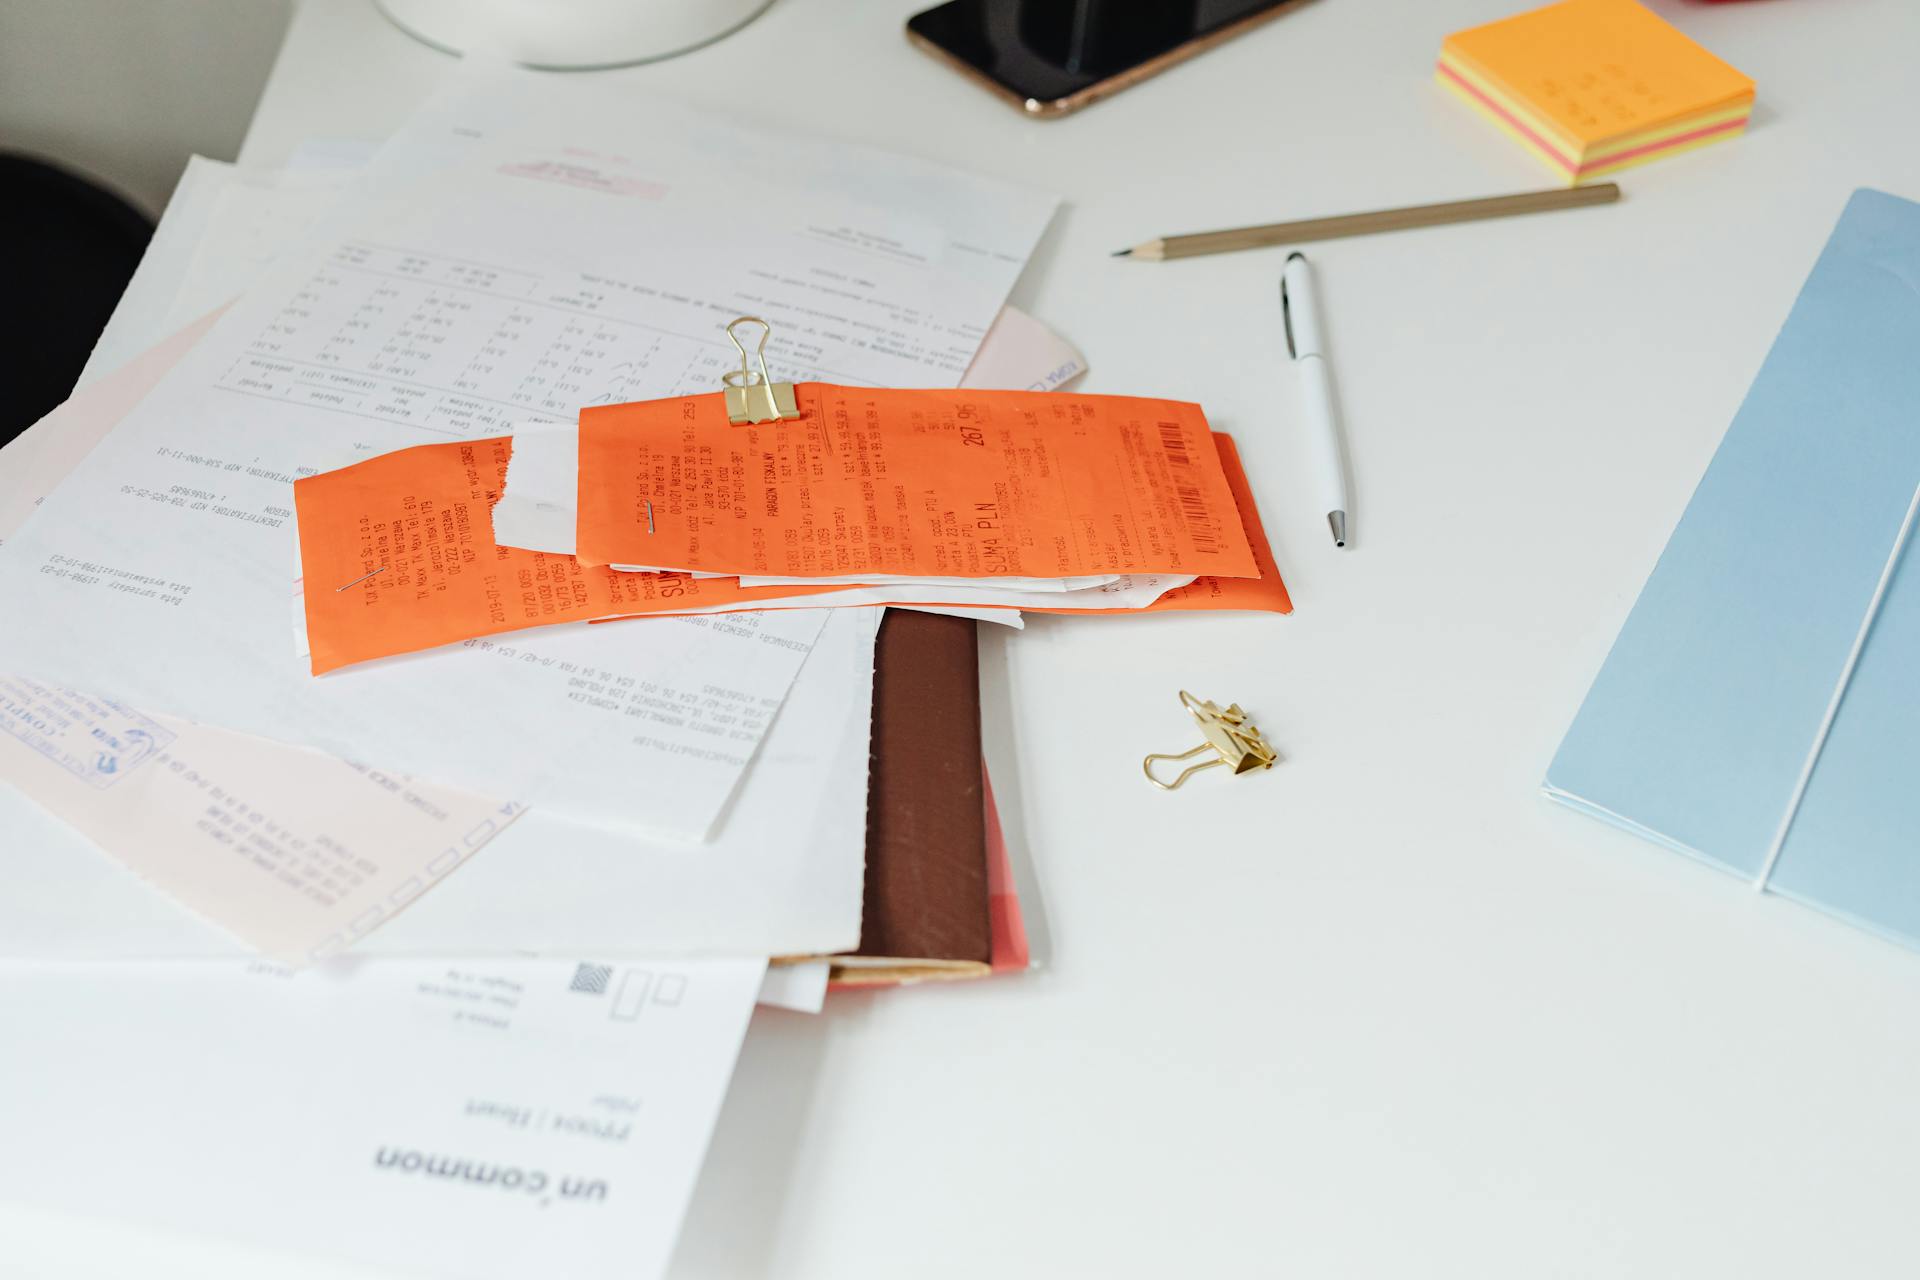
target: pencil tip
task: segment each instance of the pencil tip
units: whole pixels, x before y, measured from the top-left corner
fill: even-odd
[[[1121,250],[1113,251],[1112,256],[1119,257],[1130,256],[1133,252],[1133,248],[1126,248]]]

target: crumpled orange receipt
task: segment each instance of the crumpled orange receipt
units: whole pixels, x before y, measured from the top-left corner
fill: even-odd
[[[1184,402],[1052,392],[872,389],[803,382],[795,388],[800,420],[731,425],[720,393],[585,409],[580,416],[577,554],[583,562],[770,577],[1059,577],[1154,572],[1251,579],[1260,573],[1199,406]]]
[[[424,445],[383,454],[345,468],[298,479],[294,486],[311,668],[315,676],[347,665],[528,627],[625,615],[673,613],[805,596],[831,588],[783,586],[742,588],[736,579],[694,579],[680,573],[625,573],[582,565],[571,557],[496,545],[489,509],[502,490],[512,445],[511,436]]]

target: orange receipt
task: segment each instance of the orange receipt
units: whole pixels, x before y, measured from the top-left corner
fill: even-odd
[[[618,616],[700,611],[767,600],[789,600],[831,588],[777,587],[742,588],[735,579],[693,579],[678,573],[626,573],[582,566],[571,557],[498,546],[493,539],[490,507],[501,492],[512,447],[510,436],[416,446],[294,482],[311,668],[315,676],[351,664],[533,626]]]
[[[733,426],[719,394],[584,409],[580,417],[577,555],[585,562],[772,577],[1063,577],[1154,572],[1248,579],[1260,574],[1200,407],[1184,402],[1052,392],[885,390],[806,383],[795,388],[800,420]]]
[[[1221,464],[1230,485],[1259,570],[1259,578],[1198,577],[1188,585],[1172,589],[1142,609],[1076,610],[1030,607],[1025,611],[1041,613],[1096,613],[1101,615],[1182,611],[1244,611],[1292,613],[1293,605],[1270,549],[1247,478],[1232,438],[1224,433],[1212,433]]]

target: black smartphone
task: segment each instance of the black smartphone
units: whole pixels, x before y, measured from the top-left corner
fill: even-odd
[[[1293,8],[1305,0],[951,0],[910,17],[906,30],[911,41],[1032,116],[1061,116],[1134,84]]]

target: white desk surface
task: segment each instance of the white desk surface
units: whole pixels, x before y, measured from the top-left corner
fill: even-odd
[[[1024,979],[833,998],[825,1016],[758,1016],[679,1255],[676,1277],[1113,1276],[1911,1276],[1920,1273],[1920,958],[1550,804],[1537,791],[1546,764],[1851,189],[1864,184],[1919,198],[1920,8],[1907,0],[1655,0],[1653,6],[1759,82],[1749,136],[1621,175],[1625,201],[1610,208],[1330,243],[1315,249],[1356,472],[1355,546],[1336,554],[1308,489],[1294,388],[1280,362],[1277,250],[1152,266],[1107,255],[1152,234],[1539,188],[1548,175],[1431,80],[1443,34],[1521,8],[1520,0],[1323,0],[1074,118],[1030,123],[909,47],[900,33],[914,0],[777,0],[763,20],[704,52],[611,78],[790,127],[907,150],[1059,192],[1066,204],[1015,298],[1081,345],[1092,364],[1086,390],[1191,397],[1239,441],[1298,610],[1292,617],[1034,618],[1023,635],[982,629],[988,750],[1044,969]],[[448,61],[387,27],[365,0],[306,0],[253,125],[244,160],[275,164],[307,136],[380,137],[429,91]],[[1274,773],[1155,792],[1138,776],[1141,755],[1190,745],[1178,688],[1247,706],[1287,757]]]

